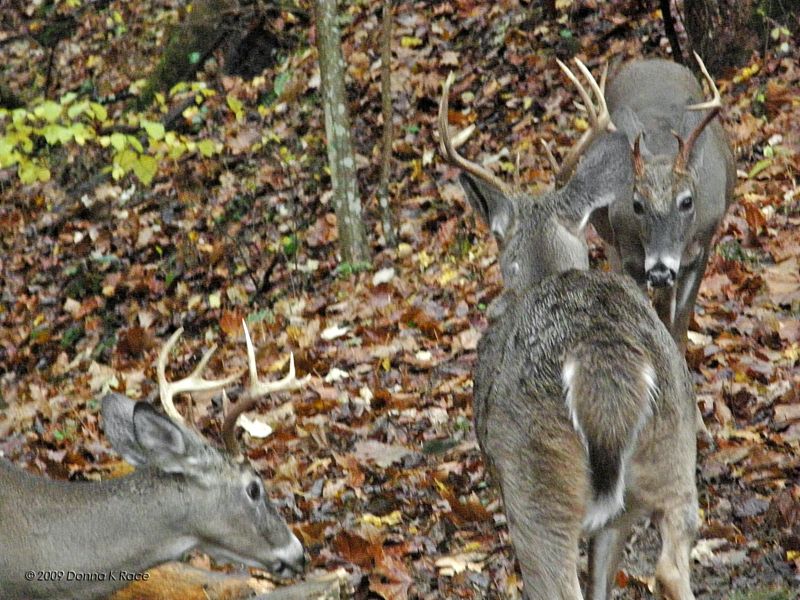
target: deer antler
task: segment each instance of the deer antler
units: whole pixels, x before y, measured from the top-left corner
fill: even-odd
[[[673,166],[673,171],[677,173],[685,173],[689,162],[694,145],[704,129],[720,112],[722,105],[720,93],[712,78],[708,72],[704,63],[700,56],[694,51],[695,58],[712,94],[712,98],[704,102],[687,106],[685,110],[695,111],[704,110],[708,111],[703,118],[685,139],[674,133],[679,145],[679,150]]]
[[[576,87],[583,103],[582,108],[586,111],[590,125],[570,151],[565,158],[560,169],[556,173],[556,185],[560,187],[568,181],[575,169],[582,155],[594,139],[604,131],[617,131],[611,119],[604,96],[604,92],[608,66],[606,65],[601,76],[601,84],[597,82],[583,62],[576,58],[575,62],[589,86],[590,92],[580,82],[576,75],[561,60],[556,59],[559,66],[564,73]],[[555,161],[548,156],[548,160],[554,165]],[[592,94],[597,101],[593,103]]]
[[[176,330],[159,352],[157,367],[157,374],[161,404],[165,412],[174,421],[182,424],[186,422],[174,406],[173,395],[184,392],[217,390],[233,382],[241,376],[241,371],[226,378],[218,380],[207,380],[202,377],[202,372],[216,350],[216,344],[206,352],[191,374],[187,377],[173,382],[168,382],[166,378],[166,365],[169,353],[175,345],[183,332],[183,327]]]
[[[458,154],[454,146],[453,140],[450,136],[448,124],[449,90],[456,77],[452,71],[445,80],[439,105],[438,120],[438,126],[440,142],[440,151],[448,162],[479,179],[497,187],[506,194],[510,191],[507,185],[490,171],[477,163],[469,161]]]
[[[238,403],[229,409],[222,426],[222,436],[228,452],[236,458],[241,458],[242,454],[236,440],[235,433],[236,422],[241,414],[254,406],[262,396],[279,391],[295,390],[304,386],[310,380],[310,374],[298,380],[296,376],[293,354],[290,355],[290,362],[288,374],[278,381],[270,382],[260,381],[258,378],[255,351],[246,322],[243,319],[243,327],[247,346],[249,375],[250,383],[245,395]]]
[[[644,176],[645,170],[644,162],[642,157],[640,144],[642,133],[640,133],[636,136],[632,151],[632,155],[634,171],[637,180],[642,178]]]

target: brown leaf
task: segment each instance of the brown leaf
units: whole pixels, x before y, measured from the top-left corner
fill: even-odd
[[[333,546],[337,553],[350,562],[359,566],[365,569],[371,569],[375,563],[376,555],[380,555],[382,551],[381,545],[373,544],[361,536],[346,531],[342,531],[333,539]]]
[[[222,332],[229,337],[234,338],[242,334],[242,316],[239,312],[225,310],[219,318],[219,325]]]
[[[120,332],[117,347],[118,351],[134,358],[142,356],[145,351],[154,347],[155,343],[150,333],[138,326],[133,326]]]
[[[777,304],[781,304],[790,305],[794,302],[800,301],[800,265],[797,257],[794,257],[764,269],[764,277],[771,300]]]

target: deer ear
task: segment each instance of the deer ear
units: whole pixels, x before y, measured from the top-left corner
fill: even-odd
[[[467,199],[472,207],[489,227],[492,233],[500,243],[511,237],[516,226],[516,210],[514,202],[501,190],[495,186],[466,173],[462,173],[458,178],[466,193]]]
[[[110,393],[103,398],[101,409],[103,420],[103,430],[115,450],[129,463],[135,466],[141,466],[147,463],[146,451],[139,443],[136,438],[133,425],[133,417],[135,402],[122,394]]]
[[[628,141],[624,134],[616,132],[604,134],[593,143],[582,159],[575,174],[564,189],[564,193],[568,201],[559,213],[561,219],[571,224],[577,232],[583,229],[594,211],[612,204],[618,201],[632,199],[634,182],[632,154]]]

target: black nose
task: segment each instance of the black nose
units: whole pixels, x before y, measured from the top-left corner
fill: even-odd
[[[305,570],[306,562],[305,556],[301,556],[290,561],[278,560],[272,566],[272,572],[281,578],[286,579],[302,574]]]
[[[668,268],[665,264],[659,262],[650,269],[647,273],[647,278],[649,285],[655,288],[671,287],[675,283],[676,274],[673,270]]]

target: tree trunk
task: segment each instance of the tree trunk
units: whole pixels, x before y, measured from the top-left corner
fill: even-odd
[[[761,41],[751,23],[755,7],[754,0],[684,0],[684,18],[687,35],[693,50],[699,54],[712,74],[719,75],[725,68],[738,66],[744,63]]]
[[[352,264],[368,261],[370,257],[362,217],[362,212],[356,177],[356,168],[350,133],[350,124],[344,84],[345,74],[335,0],[315,0],[316,36],[319,58],[329,162],[333,191],[333,203],[337,218],[340,251],[343,260]]]
[[[389,193],[389,182],[391,175],[391,161],[393,134],[391,85],[391,62],[392,0],[383,0],[383,5],[381,45],[381,92],[382,102],[383,132],[381,158],[381,174],[378,193],[378,200],[380,208],[383,232],[386,244],[391,247],[396,247],[397,243],[393,222]]]

